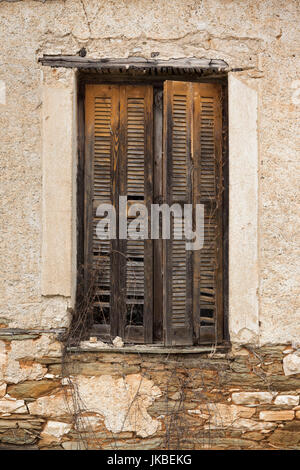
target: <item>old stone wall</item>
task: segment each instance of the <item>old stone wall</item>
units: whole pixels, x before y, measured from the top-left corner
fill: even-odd
[[[213,350],[209,353],[173,354],[130,352],[121,349],[102,351],[90,350],[69,352],[62,360],[60,342],[56,340],[53,334],[22,334],[17,335],[0,335],[1,358],[0,393],[0,449],[15,446],[36,449],[217,449],[300,449],[300,357],[291,346],[266,346],[259,348],[247,346],[225,352]]]
[[[0,446],[18,446],[38,448],[73,448],[77,446],[132,448],[300,448],[299,412],[300,370],[299,342],[300,332],[298,290],[297,235],[299,226],[297,208],[299,204],[297,170],[299,146],[298,129],[300,114],[299,49],[299,2],[278,0],[157,0],[85,0],[0,1],[0,159],[1,163],[0,340]],[[131,56],[150,58],[153,53],[162,59],[191,57],[221,59],[228,63],[233,85],[235,79],[254,91],[257,105],[257,149],[255,165],[249,165],[249,178],[257,177],[254,215],[256,262],[251,268],[258,280],[255,296],[255,327],[231,326],[232,349],[225,353],[181,354],[155,354],[119,351],[73,353],[62,360],[62,345],[58,333],[70,324],[70,307],[74,305],[76,241],[72,227],[76,205],[76,165],[63,167],[58,187],[70,184],[64,180],[66,173],[72,177],[67,209],[58,198],[53,200],[53,210],[44,204],[45,191],[55,195],[55,186],[48,185],[45,155],[59,150],[43,138],[45,131],[55,124],[48,113],[52,95],[45,94],[45,85],[54,91],[57,101],[62,89],[63,102],[73,106],[58,133],[68,155],[76,155],[72,131],[76,125],[75,93],[76,89],[75,72],[43,69],[37,59],[44,54],[76,54],[84,46],[88,57],[125,58]],[[49,239],[57,264],[70,288],[50,283],[44,267],[45,219],[53,231]],[[74,397],[80,397],[80,420],[75,421]],[[65,217],[66,227],[55,225],[57,209]],[[241,269],[239,281],[242,293],[244,282],[248,282],[247,270]],[[246,304],[240,306],[242,319],[252,318]],[[238,256],[230,261],[238,274],[240,260]],[[66,265],[63,257],[66,239],[69,251]],[[241,133],[240,151],[248,136]],[[242,235],[248,229],[247,224],[239,230]],[[62,378],[62,363],[67,364]],[[232,188],[239,183],[231,181]]]

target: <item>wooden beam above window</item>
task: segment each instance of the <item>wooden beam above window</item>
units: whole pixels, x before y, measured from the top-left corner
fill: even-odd
[[[148,60],[144,58],[135,57],[115,59],[104,58],[100,59],[82,57],[78,55],[45,55],[37,60],[44,66],[74,68],[85,70],[117,72],[125,72],[129,70],[152,73],[175,73],[201,73],[205,71],[213,71],[217,73],[229,71],[229,67],[227,63],[221,59],[193,58],[182,58],[166,60],[156,59]]]

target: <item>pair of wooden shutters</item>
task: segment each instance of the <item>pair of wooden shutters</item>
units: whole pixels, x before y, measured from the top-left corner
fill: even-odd
[[[98,330],[104,339],[118,335],[129,342],[152,343],[155,337],[162,337],[166,345],[189,345],[222,340],[222,257],[221,252],[222,228],[221,224],[222,148],[221,90],[219,85],[171,81],[165,81],[163,87],[163,109],[160,114],[154,107],[153,85],[86,85],[85,126],[86,155],[85,172],[85,260],[87,272],[92,267],[96,277],[96,286],[94,304],[94,315]],[[133,203],[144,203],[148,209],[150,226],[151,203],[158,201],[170,204],[204,204],[204,245],[201,250],[186,251],[186,239],[175,240],[176,218],[172,219],[170,240],[157,241],[149,239],[143,240],[119,239],[119,196],[127,196],[127,208]],[[110,240],[99,240],[96,234],[96,227],[99,220],[95,211],[100,203],[111,203],[116,208],[117,238]],[[162,134],[163,157],[156,159],[154,153],[160,143],[156,139]],[[157,267],[161,274],[161,283],[154,278]],[[156,325],[162,325],[162,332],[155,332]],[[161,188],[162,194],[157,199],[157,188]],[[158,120],[163,125],[160,133]],[[158,249],[155,243],[162,243]]]

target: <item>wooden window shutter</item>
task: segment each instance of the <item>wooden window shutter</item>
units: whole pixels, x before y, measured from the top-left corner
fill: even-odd
[[[93,301],[93,320],[99,324],[100,333],[103,338],[109,339],[110,335],[117,334],[117,322],[114,317],[116,310],[116,306],[112,305],[113,293],[116,288],[113,281],[112,270],[116,270],[117,263],[112,251],[115,247],[115,241],[105,240],[99,240],[96,234],[96,226],[100,220],[96,215],[97,207],[103,203],[114,203],[117,180],[117,169],[116,164],[117,160],[119,119],[119,87],[111,85],[103,86],[89,84],[86,88],[85,111],[85,157],[84,180],[85,193],[84,204],[85,213],[84,222],[84,253],[85,295],[89,295],[89,302]]]
[[[131,204],[138,203],[146,204],[150,216],[150,208],[153,201],[153,91],[151,86],[120,86],[120,168],[119,176],[120,190],[120,195],[127,195],[129,208]],[[123,255],[119,255],[120,278],[123,283],[121,290],[124,294],[122,305],[124,309],[120,323],[120,336],[131,342],[140,342],[151,343],[153,335],[153,259],[152,242],[150,238],[137,240],[128,239],[120,241],[119,250]]]
[[[101,336],[108,338],[118,335],[127,341],[140,342],[152,342],[153,333],[152,329],[153,317],[153,257],[151,240],[119,239],[119,196],[128,196],[128,207],[133,203],[145,203],[149,209],[153,196],[152,181],[153,167],[153,105],[152,86],[106,85],[86,85],[86,95],[85,118],[86,123],[85,204],[86,211],[85,263],[87,272],[93,266],[97,276],[94,306],[94,311]],[[101,240],[96,236],[96,227],[99,220],[96,215],[96,210],[100,203],[112,203],[116,209],[117,239]]]
[[[178,203],[182,206],[186,204],[204,204],[204,247],[200,250],[187,252],[184,239],[180,240],[175,239],[176,224],[181,222],[174,219],[171,239],[165,241],[164,258],[164,277],[165,299],[164,306],[165,328],[165,341],[167,345],[189,345],[222,340],[222,226],[221,222],[222,206],[222,133],[221,88],[218,84],[208,84],[184,82],[165,81],[164,89],[164,201],[170,205]]]

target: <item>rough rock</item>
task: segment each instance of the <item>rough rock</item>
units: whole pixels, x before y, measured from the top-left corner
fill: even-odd
[[[19,398],[37,398],[43,395],[46,395],[56,389],[60,386],[60,382],[57,380],[42,380],[35,381],[28,381],[17,384],[11,385],[8,388],[8,392],[12,397]]]
[[[24,400],[14,400],[5,398],[0,400],[0,413],[14,413],[19,414],[24,413],[28,413]]]
[[[240,418],[231,423],[233,428],[237,428],[245,432],[246,431],[254,431],[271,430],[275,428],[277,426],[273,423],[267,422],[259,422],[252,419],[248,419]]]
[[[121,376],[140,372],[139,366],[128,364],[125,360],[121,363],[115,363],[111,364],[107,363],[102,363],[97,361],[95,362],[82,362],[74,363],[73,369],[76,374],[83,375],[91,376],[110,375],[117,375]],[[49,369],[53,370],[53,366]]]
[[[6,395],[6,390],[7,386],[5,382],[1,382],[3,383],[0,383],[0,398],[4,397],[5,393]]]
[[[77,424],[79,430],[84,431],[91,431],[95,432],[96,430],[100,428],[102,429],[103,427],[103,416],[99,415],[91,415],[85,416],[83,413],[80,420]]]
[[[54,338],[54,335],[50,335],[42,334],[39,338],[35,340],[17,341],[11,341],[11,347],[9,355],[10,359],[37,359],[45,356],[50,357],[61,357],[61,343]]]
[[[5,419],[0,419],[0,429],[2,430],[6,428],[7,429],[14,429],[18,428],[27,429],[38,430],[40,431],[43,424],[43,420],[39,419],[30,418],[27,415],[28,419],[23,419],[25,415],[21,415],[16,419],[11,419],[13,418]]]
[[[232,396],[232,402],[236,404],[268,404],[272,403],[273,398],[275,394],[268,392],[241,392],[237,393],[233,393]]]
[[[270,437],[270,443],[274,446],[278,447],[280,449],[285,448],[292,448],[297,447],[295,448],[299,450],[300,438],[300,432],[296,433],[284,430],[280,430],[278,429],[274,431],[274,432]]]
[[[204,419],[209,421],[209,426],[212,428],[225,428],[233,425],[234,422],[240,418],[251,418],[255,413],[255,408],[250,408],[242,406],[222,404],[220,403],[209,403],[199,406],[198,410],[189,410],[189,414],[195,414]]]
[[[108,349],[110,347],[109,344],[105,343],[101,341],[94,342],[88,341],[83,341],[81,342],[80,343],[80,347],[85,350],[90,350],[102,348]]]
[[[66,441],[61,444],[64,449],[67,450],[85,450],[86,448],[86,446],[80,441]]]
[[[259,419],[265,421],[286,421],[293,420],[295,415],[294,411],[290,410],[280,410],[276,411],[261,411],[259,415]]]
[[[5,373],[5,368],[7,361],[7,355],[6,344],[5,342],[0,340],[0,380],[2,384]]]
[[[299,403],[299,396],[295,395],[278,395],[274,401],[275,405],[284,405],[297,406]]]
[[[56,440],[60,440],[61,439],[63,435],[67,434],[71,429],[71,425],[70,424],[57,421],[53,421],[49,420],[46,424],[46,425],[41,434],[41,438],[49,440],[53,438]]]
[[[10,429],[0,434],[0,441],[3,443],[11,444],[15,444],[19,446],[21,446],[34,443],[37,439],[37,433],[35,432],[29,432],[28,430],[24,429]]]
[[[244,437],[251,440],[260,441],[264,439],[265,437],[265,435],[258,431],[249,431],[244,433]]]
[[[66,416],[72,414],[74,409],[72,401],[70,395],[60,392],[59,394],[53,395],[38,398],[35,402],[29,403],[28,406],[30,414],[38,416],[49,417],[53,418],[57,417]]]
[[[113,341],[113,346],[117,348],[122,348],[124,345],[124,343],[121,337],[117,336],[116,336]]]
[[[9,383],[17,383],[22,382],[26,380],[37,380],[42,379],[46,372],[47,372],[47,368],[38,363],[31,361],[19,361],[8,358],[4,378]]]
[[[283,368],[285,375],[289,375],[300,374],[300,355],[295,353],[293,353],[285,356],[283,360]]]
[[[40,380],[47,372],[47,368],[41,364],[34,361],[44,356],[51,357],[59,357],[61,354],[61,343],[55,340],[53,335],[44,335],[34,340],[32,339],[21,341],[10,340],[9,348],[7,348],[4,341],[0,341],[0,361],[1,365],[0,374],[0,379],[4,380],[9,383],[18,383],[27,380]]]
[[[144,443],[138,442],[138,443],[133,440],[122,441],[116,440],[115,440],[108,444],[104,444],[103,447],[104,450],[115,450],[119,448],[119,449],[126,450],[135,450],[140,446],[142,445],[143,450],[148,450],[159,449],[160,447],[163,443],[162,439],[158,438],[151,438],[153,439],[148,439],[143,442]]]

